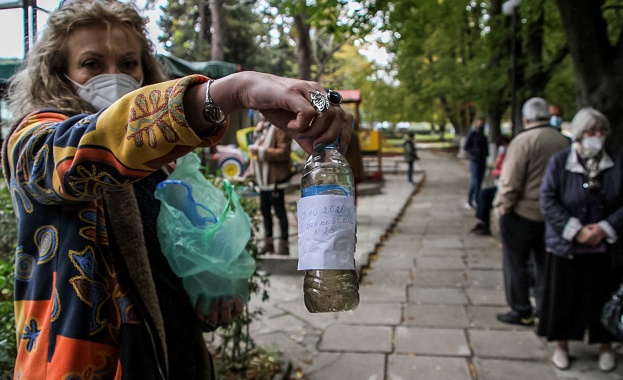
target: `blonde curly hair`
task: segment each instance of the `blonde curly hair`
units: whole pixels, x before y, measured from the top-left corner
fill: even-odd
[[[118,1],[79,0],[64,4],[50,15],[45,27],[27,56],[18,72],[10,79],[8,93],[8,107],[14,118],[19,119],[28,113],[40,108],[54,108],[71,114],[92,113],[96,111],[90,104],[83,100],[75,93],[66,77],[68,62],[67,46],[65,42],[69,34],[83,26],[92,25],[105,25],[110,31],[113,26],[123,26],[131,33],[138,37],[141,47],[141,58],[144,85],[154,84],[165,80],[162,69],[155,56],[155,49],[153,43],[147,39],[146,19],[141,16],[134,4],[125,4]]]

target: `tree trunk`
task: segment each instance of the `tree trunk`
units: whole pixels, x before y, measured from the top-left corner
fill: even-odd
[[[307,21],[306,12],[304,8],[300,13],[294,16],[295,24],[298,32],[297,47],[297,58],[299,79],[307,80],[311,80],[311,65],[312,59],[311,42],[309,34],[310,27]]]
[[[556,0],[557,5],[560,12],[571,55],[574,63],[576,90],[576,100],[578,108],[589,106],[593,107],[605,114],[611,123],[612,133],[607,143],[612,147],[619,148],[623,147],[623,104],[620,100],[623,95],[623,59],[622,54],[623,42],[620,29],[616,45],[611,45],[608,36],[608,27],[603,17],[601,7],[601,1],[570,0]]]
[[[222,19],[223,21],[223,0],[209,0],[211,12],[211,32],[212,36],[211,41],[211,60],[216,61],[224,61],[223,36],[224,33]]]
[[[509,46],[510,42],[508,35],[501,30],[505,25],[501,16],[501,0],[491,0],[492,29],[497,31],[490,34],[491,40],[489,66],[494,72],[499,72],[505,56],[504,54],[505,50],[499,48],[498,46]],[[497,87],[491,86],[489,89],[488,100],[487,121],[489,128],[489,141],[497,141],[501,133],[501,123],[502,117],[509,103],[505,96],[508,92],[508,86],[503,86]]]

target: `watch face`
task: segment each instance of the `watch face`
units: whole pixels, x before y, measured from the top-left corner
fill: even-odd
[[[203,115],[206,120],[213,123],[220,124],[226,120],[226,116],[222,110],[217,106],[210,104],[206,104],[206,105],[203,111]]]

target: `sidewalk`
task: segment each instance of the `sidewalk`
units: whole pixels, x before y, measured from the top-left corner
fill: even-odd
[[[251,299],[251,308],[263,308],[264,314],[251,325],[251,334],[258,344],[265,347],[273,346],[283,353],[283,359],[290,362],[311,380],[405,379],[444,380],[476,380],[623,379],[623,362],[612,373],[602,374],[596,366],[597,348],[578,342],[571,342],[572,367],[567,371],[558,371],[548,362],[552,346],[536,336],[533,328],[525,328],[498,323],[494,314],[506,311],[501,268],[501,248],[498,236],[482,237],[468,233],[474,222],[473,212],[463,209],[469,178],[468,163],[447,152],[420,150],[418,186],[408,185],[404,174],[388,174],[381,194],[360,197],[358,208],[358,242],[356,259],[363,268],[360,280],[360,305],[354,312],[310,314],[305,308],[303,301],[303,274],[270,274],[269,301]]]

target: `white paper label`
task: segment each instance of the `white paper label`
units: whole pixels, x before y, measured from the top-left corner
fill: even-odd
[[[343,270],[355,270],[354,257],[356,238],[356,216],[354,202],[354,198],[340,195],[317,195],[302,198],[297,201],[298,227],[298,249],[299,253],[298,270],[334,269]]]

